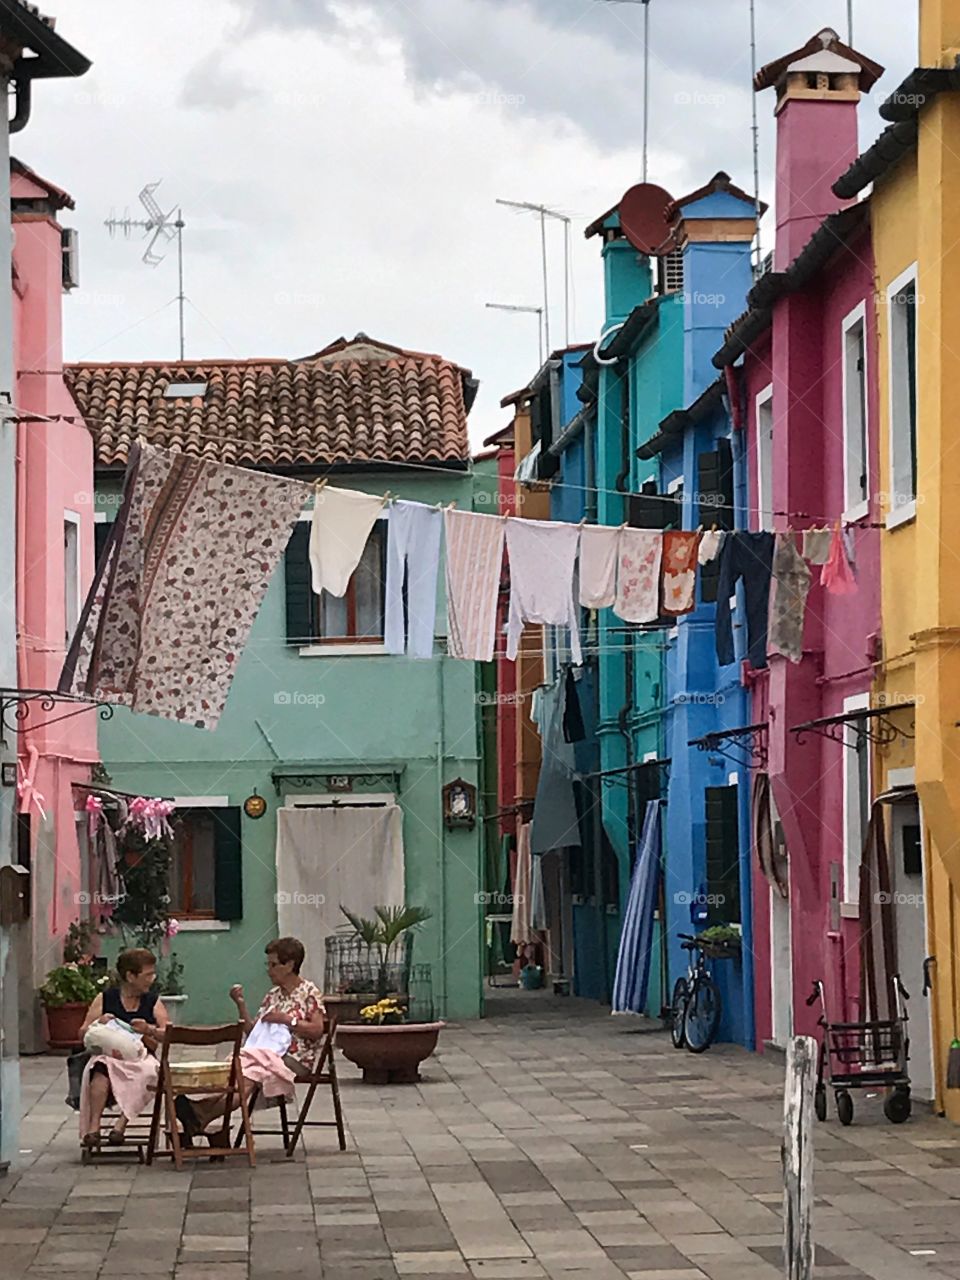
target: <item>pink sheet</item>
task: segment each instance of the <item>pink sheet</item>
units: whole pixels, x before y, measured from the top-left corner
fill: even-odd
[[[240,1052],[241,1070],[244,1078],[260,1087],[263,1097],[269,1099],[281,1096],[290,1101],[295,1095],[294,1073],[276,1052],[263,1048],[242,1048]]]
[[[90,1074],[94,1066],[101,1064],[106,1067],[112,1093],[121,1112],[129,1120],[133,1120],[152,1103],[159,1067],[157,1059],[151,1056],[139,1061],[121,1060],[102,1055],[89,1059],[82,1078],[79,1114],[80,1134],[82,1138],[90,1131],[91,1123],[90,1088]]]

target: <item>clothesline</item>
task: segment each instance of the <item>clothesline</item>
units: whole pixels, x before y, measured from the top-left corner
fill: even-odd
[[[684,495],[629,492],[620,489],[561,481],[545,480],[537,482],[552,491],[563,489],[586,493],[608,495],[637,501],[684,503]],[[776,509],[745,506],[735,503],[735,507],[745,515],[766,516],[831,524],[842,519],[841,514],[814,514],[803,511],[790,512]],[[93,422],[108,425],[106,420],[92,415],[87,416],[66,414],[44,415],[12,405],[13,411],[28,414],[24,421],[51,422],[64,421],[86,425]],[[438,465],[397,460],[382,460],[385,467],[405,468],[419,472],[430,472],[447,476],[470,473]],[[230,443],[248,446],[255,442],[247,438],[191,430],[191,437],[216,443]],[[846,526],[851,529],[880,530],[886,527],[884,523],[859,520]],[[305,490],[315,489],[316,480],[304,481],[295,479],[290,482],[302,485]],[[350,464],[328,464],[325,474],[317,479],[329,479],[338,465]],[[225,463],[229,465],[254,469],[255,463]],[[150,444],[149,437],[141,433],[142,438]]]

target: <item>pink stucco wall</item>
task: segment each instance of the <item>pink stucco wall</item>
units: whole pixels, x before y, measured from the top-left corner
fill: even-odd
[[[813,1032],[817,1013],[804,1004],[815,978],[823,978],[833,1018],[855,1018],[858,1013],[857,921],[843,919],[838,930],[830,931],[831,863],[843,863],[842,754],[849,748],[810,734],[799,744],[789,730],[791,725],[843,712],[843,699],[870,690],[880,616],[879,530],[862,527],[877,520],[876,494],[878,471],[876,380],[868,375],[877,354],[872,300],[874,260],[866,231],[849,249],[833,256],[803,293],[785,296],[775,305],[770,333],[746,356],[744,373],[748,418],[748,454],[752,461],[751,490],[756,495],[756,395],[773,383],[773,507],[794,516],[775,518],[777,529],[837,523],[844,511],[841,322],[861,301],[866,303],[870,511],[855,527],[858,590],[853,596],[834,596],[821,587],[816,569],[807,605],[803,660],[798,666],[772,656],[769,674],[755,683],[753,721],[770,720],[768,769],[790,852],[794,1023],[797,1033]],[[770,1038],[769,885],[754,871],[757,1043]]]
[[[62,378],[62,323],[61,238],[53,207],[47,212],[19,212],[14,210],[14,286],[15,396],[19,413],[17,478],[18,502],[17,606],[19,677],[21,688],[55,690],[66,649],[64,528],[65,512],[75,513],[79,520],[81,601],[94,568],[93,475],[92,442]],[[90,710],[50,726],[32,728],[71,709],[62,703],[50,712],[34,706],[18,745],[24,769],[34,769],[35,788],[45,815],[32,803],[32,960],[28,981],[37,986],[47,969],[60,962],[61,935],[80,914],[80,859],[72,781],[89,781],[91,763],[97,759],[96,713]],[[43,183],[15,169],[12,175],[12,197],[57,203]]]

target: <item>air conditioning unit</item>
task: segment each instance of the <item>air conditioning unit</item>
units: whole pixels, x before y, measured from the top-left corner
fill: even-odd
[[[69,291],[79,286],[78,231],[72,228],[62,228],[61,233],[62,277],[62,286],[65,291]]]

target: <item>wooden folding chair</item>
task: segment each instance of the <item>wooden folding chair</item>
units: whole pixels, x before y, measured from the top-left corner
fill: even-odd
[[[280,1130],[253,1128],[252,1133],[259,1136],[282,1136],[286,1157],[292,1157],[306,1127],[336,1127],[340,1151],[346,1151],[346,1138],[334,1052],[335,1020],[328,1020],[321,1042],[321,1050],[314,1072],[297,1072],[293,1085],[308,1085],[306,1097],[300,1106],[292,1129],[285,1099],[281,1096],[279,1100]],[[329,1085],[332,1096],[334,1119],[325,1121],[307,1119],[317,1089],[323,1085]],[[249,1103],[251,1110],[259,1095],[259,1086],[254,1086]],[[234,1145],[239,1146],[243,1136],[242,1128],[237,1135]]]
[[[147,1166],[158,1156],[172,1156],[177,1169],[182,1170],[184,1159],[222,1159],[226,1156],[246,1156],[251,1167],[255,1165],[255,1150],[248,1103],[242,1084],[239,1055],[244,1033],[243,1023],[238,1022],[221,1026],[205,1027],[169,1026],[164,1033],[156,1095],[146,1159]],[[184,1147],[179,1132],[175,1106],[177,1095],[223,1095],[226,1104],[221,1127],[223,1146]],[[175,1085],[171,1077],[169,1056],[171,1047],[175,1045],[211,1047],[229,1043],[232,1047],[227,1085]],[[235,1098],[239,1105],[241,1124],[236,1147],[230,1148],[230,1115]],[[165,1109],[169,1149],[157,1151],[160,1128],[161,1108]]]

